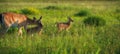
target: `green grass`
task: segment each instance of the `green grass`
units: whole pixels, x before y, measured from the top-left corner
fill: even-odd
[[[44,24],[42,35],[37,35],[36,32],[33,36],[28,34],[23,33],[25,34],[22,37],[22,38],[19,36],[17,36],[17,32],[11,33],[11,31],[8,33],[2,38],[0,38],[0,54],[120,54],[120,30],[120,26],[119,15],[120,13],[118,12],[120,8],[119,7],[119,2],[112,2],[108,1],[99,2],[95,1],[91,2],[84,2],[82,1],[81,3],[77,2],[67,3],[30,3],[1,3],[0,6],[0,13],[5,12],[12,12],[21,13],[21,10],[25,8],[34,8],[41,12],[38,14],[33,15],[29,14],[27,16],[31,18],[35,16],[35,17],[40,18],[38,17],[43,16],[42,20],[43,26]],[[79,12],[80,10],[84,10],[82,9],[89,9],[90,13],[91,11],[90,15],[99,16],[106,20],[106,25],[99,27],[89,26],[85,26],[83,20],[90,16],[88,15],[87,17],[87,15],[83,17],[79,16],[75,16],[75,14]],[[74,20],[69,31],[63,31],[59,33],[57,33],[57,29],[55,25],[56,22],[63,22],[67,21],[67,17],[69,16]]]
[[[62,2],[72,2],[85,1],[94,1],[92,0],[68,0],[70,1],[66,0],[48,0],[50,1],[46,0],[0,0],[0,2],[53,2],[57,3]],[[93,0],[96,1],[120,1],[120,0]]]

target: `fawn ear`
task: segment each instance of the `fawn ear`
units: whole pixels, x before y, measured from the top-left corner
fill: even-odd
[[[69,18],[70,18],[70,16],[66,17]]]
[[[72,18],[68,16],[68,19],[70,19]]]
[[[40,19],[42,19],[42,16],[40,16]]]
[[[38,20],[39,22],[42,18],[42,17],[41,15],[40,18]]]
[[[33,20],[36,21],[36,17],[33,17]]]
[[[68,17],[68,18],[71,22],[75,22],[70,18],[72,17]]]

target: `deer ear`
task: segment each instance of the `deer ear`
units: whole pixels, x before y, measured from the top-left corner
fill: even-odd
[[[32,19],[36,21],[36,17],[32,17],[34,18]]]
[[[42,17],[41,15],[40,18],[38,20],[39,22],[42,18]]]
[[[40,18],[41,21],[42,17],[42,15]]]
[[[72,18],[68,16],[68,19],[70,19]]]

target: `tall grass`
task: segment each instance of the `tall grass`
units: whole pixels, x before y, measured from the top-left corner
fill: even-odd
[[[26,34],[22,35],[22,37],[18,36],[16,31],[14,34],[12,31],[12,30],[1,38],[0,39],[0,54],[119,54],[120,46],[120,39],[119,41],[120,35],[119,36],[120,30],[120,24],[118,19],[116,19],[116,14],[114,14],[114,9],[116,12],[116,7],[118,7],[118,5],[113,6],[109,6],[108,8],[107,4],[106,7],[104,4],[100,5],[96,4],[92,5],[89,5],[89,3],[86,3],[84,4],[88,6],[83,7],[82,5],[77,3],[78,4],[73,4],[69,3],[65,4],[64,3],[52,4],[50,6],[49,2],[48,4],[44,3],[46,4],[38,4],[31,6],[34,10],[34,8],[41,12],[38,13],[40,14],[30,15],[26,15],[31,18],[34,16],[38,18],[41,16],[43,16],[42,22],[44,26],[43,27],[42,35],[37,35],[36,33],[32,35]],[[106,21],[106,25],[99,27],[90,26],[86,26],[84,23],[84,19],[89,16],[85,16],[83,17],[73,16],[81,10],[81,8],[84,9],[90,9],[88,10],[92,13],[89,13],[96,16],[102,16]],[[55,23],[61,21],[63,22],[67,20],[67,16],[70,16],[74,21],[71,26],[70,30],[69,31],[65,31],[65,30],[59,33],[57,33],[57,29],[55,25]],[[17,11],[18,13],[22,11],[21,10],[25,8],[30,7],[28,4],[27,6],[27,4],[23,6],[22,4],[17,5],[9,5],[9,7],[4,7],[4,5],[0,4],[0,6],[3,8],[0,8],[0,12],[15,12]],[[112,4],[108,2],[109,5],[111,5]],[[98,7],[102,7],[103,8],[98,8]],[[19,7],[19,8],[17,7],[18,5]],[[34,12],[35,11],[31,12],[34,13]],[[47,10],[46,8],[47,6]],[[96,5],[98,6],[95,6]],[[33,7],[34,6],[36,7]],[[105,12],[102,12],[103,11]]]
[[[67,0],[48,0],[50,1],[46,0],[0,0],[0,2],[73,2],[84,1],[85,0],[70,0],[69,1]],[[101,0],[102,1],[120,1],[120,0]],[[92,0],[86,0],[85,1],[94,1]],[[95,1],[100,1],[100,0],[93,0]]]

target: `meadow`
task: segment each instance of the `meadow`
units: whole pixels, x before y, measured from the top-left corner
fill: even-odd
[[[24,35],[23,33],[22,38],[19,36],[17,36],[17,34],[16,29],[14,31],[11,29],[10,29],[7,34],[0,38],[0,54],[120,54],[120,6],[120,1],[80,1],[78,2],[36,2],[30,3],[32,2],[26,3],[28,2],[12,3],[6,2],[0,3],[0,13],[7,12],[13,12],[27,15],[30,18],[35,17],[40,18],[38,17],[43,16],[42,21],[43,26],[43,30],[41,35],[37,35],[36,32],[33,36],[28,34],[24,31]],[[58,33],[57,32],[56,22],[66,22],[68,16],[72,18],[74,21],[71,26],[71,28],[67,31],[63,30],[62,32]],[[102,18],[104,21],[105,19],[105,25],[101,26],[87,25],[85,25],[84,20],[91,16],[96,16]],[[32,27],[31,25],[30,27]]]

